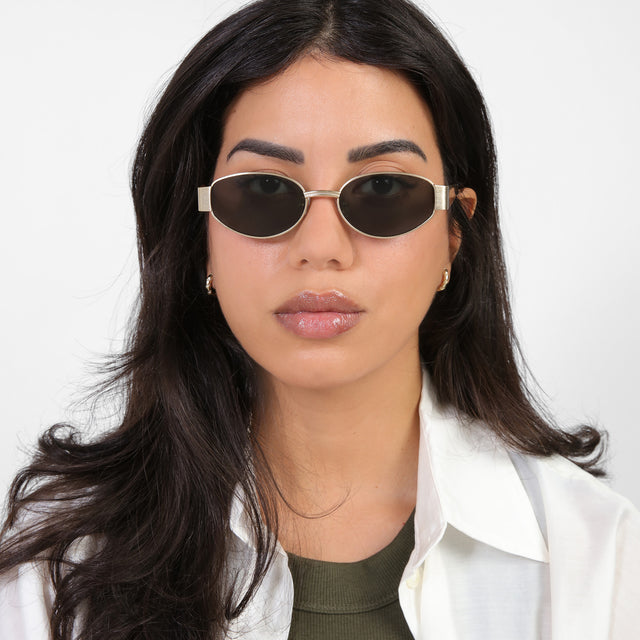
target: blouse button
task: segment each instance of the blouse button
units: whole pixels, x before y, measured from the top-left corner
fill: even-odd
[[[406,584],[409,589],[415,589],[419,586],[420,582],[420,570],[416,569],[411,576],[407,579]]]

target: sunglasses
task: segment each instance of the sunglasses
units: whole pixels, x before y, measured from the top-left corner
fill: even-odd
[[[377,238],[389,238],[407,233],[426,223],[436,210],[449,210],[449,187],[435,184],[423,176],[405,173],[372,173],[351,178],[338,191],[324,190],[306,191],[300,183],[282,175],[263,172],[244,172],[215,179],[210,186],[198,188],[198,209],[202,212],[209,212],[222,224],[237,233],[254,238],[273,238],[288,232],[301,222],[313,197],[335,198],[339,212],[348,225],[364,235]]]

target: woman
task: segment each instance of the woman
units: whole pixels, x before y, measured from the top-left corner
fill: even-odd
[[[510,315],[495,201],[495,160],[488,116],[478,89],[456,53],[430,21],[409,3],[267,0],[250,5],[213,29],[188,55],[165,90],[140,140],[131,184],[137,214],[141,277],[140,310],[129,348],[114,368],[113,385],[122,385],[126,408],[120,428],[88,444],[64,426],[53,427],[41,440],[39,456],[14,481],[1,551],[0,635],[14,638],[310,638],[315,637],[422,638],[630,638],[640,549],[640,520],[629,504],[598,483],[601,434],[588,426],[572,434],[552,426],[532,404],[520,374]]]

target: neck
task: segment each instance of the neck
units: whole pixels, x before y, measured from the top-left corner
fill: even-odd
[[[390,367],[336,387],[314,389],[285,386],[272,378],[265,382],[267,402],[258,430],[258,440],[280,490],[290,507],[307,515],[318,515],[349,503],[353,509],[369,508],[373,505],[403,505],[404,509],[414,504],[419,434],[418,408],[421,385],[421,372],[419,362],[408,368],[405,361],[403,367]]]

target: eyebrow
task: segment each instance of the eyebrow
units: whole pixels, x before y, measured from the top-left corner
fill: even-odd
[[[302,151],[293,148],[262,140],[248,138],[242,140],[236,144],[227,156],[227,162],[233,154],[239,151],[248,151],[259,155],[271,157],[298,164],[304,164],[304,155]]]
[[[304,164],[304,155],[301,150],[271,142],[252,138],[242,140],[235,145],[227,155],[227,162],[235,152],[245,151],[298,164]],[[353,163],[373,158],[386,153],[409,152],[416,154],[426,162],[427,158],[423,150],[415,143],[409,140],[401,139],[394,139],[363,146],[350,150],[347,155],[348,161]]]
[[[386,153],[403,152],[410,152],[416,154],[426,162],[427,160],[425,153],[417,144],[409,140],[401,139],[396,139],[363,146],[353,149],[348,152],[348,158],[349,162],[357,162],[369,159]]]

